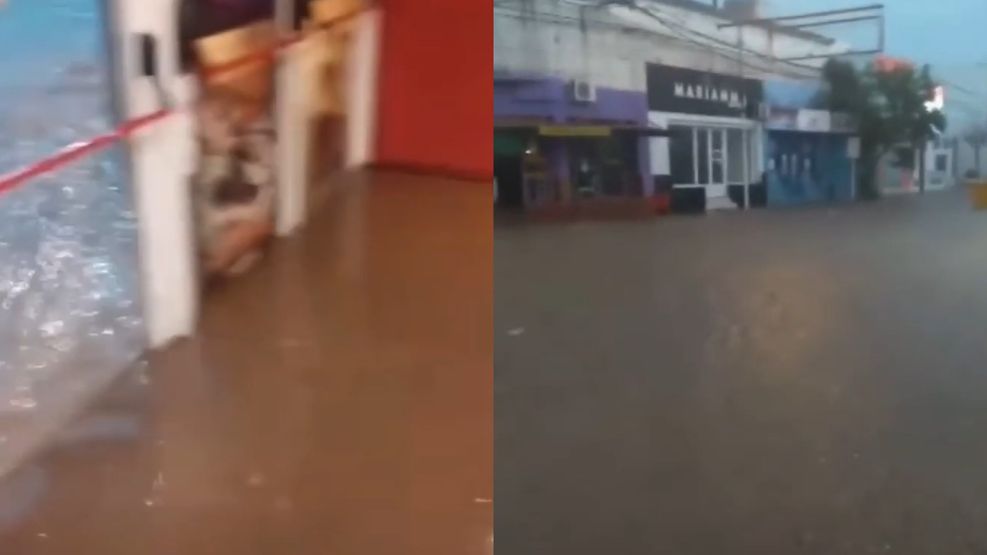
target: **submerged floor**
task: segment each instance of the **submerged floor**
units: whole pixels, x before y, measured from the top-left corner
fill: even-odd
[[[79,555],[150,554],[487,554],[492,550],[492,290],[490,192],[477,184],[382,173],[370,178],[373,184],[340,194],[298,237],[279,243],[256,271],[213,292],[205,305],[200,335],[153,356],[148,366],[127,375],[46,452],[0,483],[0,553],[7,555],[70,553]]]
[[[500,227],[495,234],[497,548],[512,555],[815,553],[984,554],[987,546],[987,214],[969,211],[959,191],[855,206],[718,214],[643,222]]]

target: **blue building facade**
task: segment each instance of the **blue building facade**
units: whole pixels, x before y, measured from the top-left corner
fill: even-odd
[[[856,127],[847,115],[812,108],[820,88],[820,83],[781,81],[766,81],[764,85],[766,110],[765,123],[764,161],[767,204],[773,206],[788,206],[810,203],[852,200],[854,195],[854,171],[850,148],[850,142]]]

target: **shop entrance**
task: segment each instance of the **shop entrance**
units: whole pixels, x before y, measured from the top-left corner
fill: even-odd
[[[525,204],[524,169],[524,158],[527,152],[532,152],[527,145],[532,142],[529,136],[521,132],[505,130],[494,131],[494,164],[495,192],[496,196],[495,205],[499,208],[517,210],[523,209]]]
[[[678,188],[700,188],[704,190],[707,206],[713,208],[738,206],[744,202],[743,198],[734,198],[734,192],[739,191],[743,197],[743,190],[749,185],[750,145],[749,132],[743,129],[728,127],[699,127],[674,125],[669,127],[669,148],[671,172],[674,185]]]
[[[575,138],[567,141],[570,167],[568,172],[572,177],[576,193],[579,198],[624,197],[639,193],[640,186],[638,172],[637,137],[629,134],[614,135],[603,138]]]
[[[699,166],[700,184],[705,186],[707,199],[727,197],[727,190],[724,168],[725,164],[725,156],[726,130],[721,128],[697,128],[697,162]]]
[[[494,155],[494,172],[496,183],[496,207],[514,210],[521,210],[524,205],[522,159],[521,155],[513,154]]]

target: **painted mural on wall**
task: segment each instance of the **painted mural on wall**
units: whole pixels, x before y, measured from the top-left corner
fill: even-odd
[[[258,261],[273,231],[276,188],[274,102],[274,59],[261,59],[220,75],[208,70],[275,46],[280,38],[274,20],[274,0],[185,0],[182,5],[183,61],[187,69],[199,75],[201,95],[197,107],[200,152],[198,168],[192,181],[202,268],[207,276],[240,274]],[[348,61],[352,43],[353,15],[363,9],[363,0],[295,0],[295,29],[305,32],[301,48],[305,69],[298,77],[309,85],[307,144],[309,165],[307,172],[312,194],[327,190],[328,175],[345,165],[347,109],[345,94]]]
[[[198,39],[195,48],[201,92],[197,105],[199,160],[192,182],[193,203],[195,208],[201,266],[206,276],[233,275],[246,271],[258,260],[274,230],[275,170],[275,135],[273,117],[273,65],[268,60],[250,64],[231,72],[211,74],[208,69],[269,47],[276,41],[274,23],[267,20]]]

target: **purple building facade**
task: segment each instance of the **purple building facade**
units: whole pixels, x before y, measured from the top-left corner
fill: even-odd
[[[651,176],[646,134],[648,113],[646,93],[599,87],[577,93],[574,82],[558,78],[538,76],[494,76],[495,172],[502,183],[510,182],[511,165],[521,163],[524,156],[542,156],[547,165],[550,182],[558,201],[564,202],[579,197],[616,197],[639,196],[651,190]],[[507,148],[498,148],[498,144],[522,144],[520,153]]]

